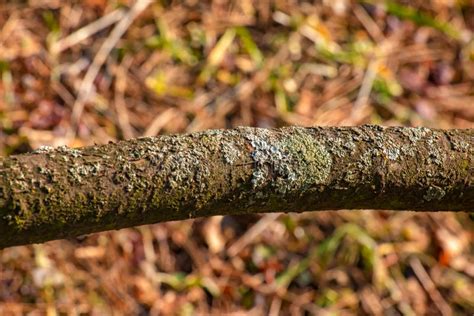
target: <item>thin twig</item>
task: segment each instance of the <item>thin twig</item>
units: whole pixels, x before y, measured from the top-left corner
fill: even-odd
[[[418,258],[413,258],[410,260],[410,264],[415,274],[433,302],[436,306],[443,316],[449,316],[453,314],[451,308],[444,299],[441,294],[438,290],[425,269]]]
[[[54,43],[51,47],[51,52],[54,54],[58,54],[66,49],[75,45],[79,43],[88,38],[96,33],[121,20],[124,16],[126,12],[122,9],[117,9],[87,25],[81,28],[73,33],[62,39]]]
[[[93,85],[93,83],[98,74],[100,69],[107,59],[112,50],[134,20],[152,1],[150,0],[137,0],[133,7],[127,13],[119,23],[115,27],[112,31],[109,36],[104,42],[97,53],[82,82],[81,83],[76,101],[73,107],[71,118],[71,127],[68,132],[67,139],[72,139],[75,135],[77,126],[86,102],[90,95]]]
[[[128,78],[127,73],[131,63],[133,59],[125,57],[122,63],[117,68],[116,72],[115,93],[114,99],[116,114],[117,112],[117,120],[124,139],[130,139],[134,137],[135,133],[133,128],[130,123],[129,118],[128,111],[125,102],[125,94],[127,79]]]
[[[158,135],[158,134],[164,126],[179,115],[179,112],[173,108],[170,108],[166,110],[157,115],[153,120],[148,126],[146,130],[143,134],[143,136],[154,136]]]
[[[230,257],[234,257],[254,239],[260,234],[272,223],[281,215],[278,213],[272,213],[264,216],[255,224],[241,237],[234,243],[230,246],[227,252]]]

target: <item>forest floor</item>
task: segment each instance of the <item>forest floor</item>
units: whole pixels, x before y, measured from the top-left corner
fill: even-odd
[[[457,128],[474,128],[474,6],[470,0],[402,1],[358,1],[340,0],[307,2],[258,0],[220,1],[156,1],[149,5],[146,0],[22,1],[0,1],[0,151],[2,155],[21,153],[46,145],[82,146],[129,138],[245,125],[258,127],[371,124]],[[227,216],[158,224],[92,235],[82,238],[0,250],[0,315],[108,314],[138,315],[313,315],[471,315],[474,311],[474,223],[467,214],[395,212],[370,210],[248,216]]]

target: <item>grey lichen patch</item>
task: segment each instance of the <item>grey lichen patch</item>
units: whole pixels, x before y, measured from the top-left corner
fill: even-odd
[[[383,155],[387,159],[393,161],[398,161],[401,157],[402,150],[400,147],[400,143],[397,139],[392,136],[394,135],[388,135],[381,130],[376,129],[377,132],[372,135],[370,135],[371,139],[374,143],[373,152],[377,155]]]
[[[40,154],[49,153],[56,150],[55,149],[55,148],[51,146],[49,146],[43,145],[45,146],[40,146],[40,147],[33,151],[31,152],[35,154]]]
[[[415,128],[400,128],[400,130],[413,144],[417,142],[424,137],[430,132],[430,129],[425,127],[417,127]]]
[[[77,166],[76,171],[79,175],[84,176],[90,176],[90,175],[94,176],[98,174],[101,168],[101,165],[98,163],[94,163],[90,165],[83,165]]]
[[[32,152],[34,154],[56,154],[54,153],[62,154],[76,158],[81,156],[82,155],[82,151],[78,149],[72,148],[70,148],[66,146],[53,147],[49,146],[40,146],[40,147]]]
[[[356,164],[357,168],[357,171],[361,174],[369,174],[373,164],[373,157],[374,153],[369,150],[367,150],[363,152],[363,153],[359,158],[359,159]]]
[[[269,184],[274,187],[276,192],[283,193],[304,188],[308,186],[322,184],[326,179],[330,173],[332,165],[332,159],[330,154],[322,143],[318,142],[310,133],[310,130],[302,128],[293,127],[282,130],[281,136],[273,131],[262,129],[241,128],[244,138],[248,140],[253,149],[251,156],[255,165],[251,181],[254,188],[260,188]]]
[[[357,148],[356,142],[361,140],[360,136],[361,134],[358,129],[354,129],[353,133],[349,133],[341,131],[340,135],[327,134],[324,140],[329,152],[335,157],[342,158],[348,155],[353,155]]]
[[[241,152],[238,147],[237,147],[232,143],[222,142],[221,145],[221,150],[222,150],[225,163],[232,165],[233,164],[240,158],[241,154]]]
[[[67,154],[75,158],[82,156],[82,151],[78,149],[72,148],[70,148],[66,146],[59,146],[56,151],[59,153],[66,154]]]
[[[402,141],[397,142],[394,147],[389,140],[385,142],[392,154],[388,151],[389,157],[395,157],[394,150],[395,150],[399,153],[395,156],[399,156],[403,159],[406,159],[410,157],[416,157],[419,159],[423,159],[427,164],[442,165],[446,158],[446,150],[443,148],[441,140],[441,134],[439,133],[424,127],[419,127],[415,128],[393,128],[402,136]],[[420,151],[420,145],[428,150]],[[409,140],[404,142],[403,137]]]
[[[70,176],[75,182],[80,183],[82,182],[82,177],[83,173],[80,167],[76,166],[72,166],[74,167],[69,167],[67,170]]]
[[[466,152],[470,150],[471,144],[467,142],[462,140],[463,139],[454,138],[453,142],[452,140],[453,148],[453,149],[459,151]]]
[[[37,168],[37,172],[40,174],[45,175],[49,175],[50,173],[50,171],[48,169],[41,166],[38,166]]]
[[[161,152],[167,149],[160,147],[161,142],[158,141],[158,138],[154,137],[143,137],[133,141],[133,145],[127,154],[127,158],[138,159],[146,159],[154,162],[158,159],[162,158]],[[162,139],[164,139],[170,136],[163,136]]]
[[[434,186],[429,187],[427,191],[423,197],[427,202],[434,200],[440,200],[444,197],[446,193],[445,190],[440,187],[436,186],[432,185]]]
[[[185,135],[171,138],[166,141],[167,153],[162,159],[160,166],[160,185],[166,194],[168,199],[162,199],[161,193],[153,197],[153,203],[177,210],[179,205],[193,199],[198,206],[206,202],[210,198],[205,195],[206,190],[212,176],[209,167],[212,163],[205,158],[209,156],[210,152],[218,150],[218,148],[214,148],[213,142],[208,143],[204,137],[198,134],[194,138],[189,135]]]
[[[474,132],[464,139],[460,137],[451,131],[446,131],[445,134],[449,141],[453,150],[461,152],[472,152],[473,150],[472,146],[474,143]]]
[[[428,137],[425,139],[427,146],[429,150],[428,162],[438,165],[442,165],[444,160],[445,160],[446,156],[445,150],[440,146],[440,142],[439,141],[440,139],[439,134],[435,133],[430,133]]]
[[[389,159],[394,161],[398,159],[400,155],[400,149],[395,147],[391,147],[393,148],[387,148],[385,152]]]
[[[197,138],[205,144],[205,146],[209,148],[215,146],[220,150],[222,156],[225,163],[231,166],[241,158],[241,150],[238,146],[235,138],[239,134],[234,130],[208,130],[210,131],[199,132],[194,134]]]

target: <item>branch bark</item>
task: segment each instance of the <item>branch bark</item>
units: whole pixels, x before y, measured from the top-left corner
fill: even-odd
[[[205,216],[280,211],[292,212],[346,209],[378,209],[432,211],[474,211],[474,130],[437,130],[425,128],[364,126],[315,128],[291,127],[271,130],[245,127],[229,130],[213,130],[191,134],[144,138],[77,149],[43,147],[31,153],[0,159],[0,248],[16,245],[41,242],[95,232],[173,220],[180,220]]]

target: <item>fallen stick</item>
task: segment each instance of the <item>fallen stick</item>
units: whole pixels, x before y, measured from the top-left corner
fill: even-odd
[[[211,130],[199,133],[143,138],[77,149],[43,147],[31,153],[0,159],[0,248],[77,236],[89,233],[173,220],[181,220],[205,216],[285,211],[290,212],[348,209],[374,209],[428,211],[474,211],[474,130],[440,130],[424,128],[362,126],[358,127],[336,127],[263,129],[246,127],[227,130]]]

